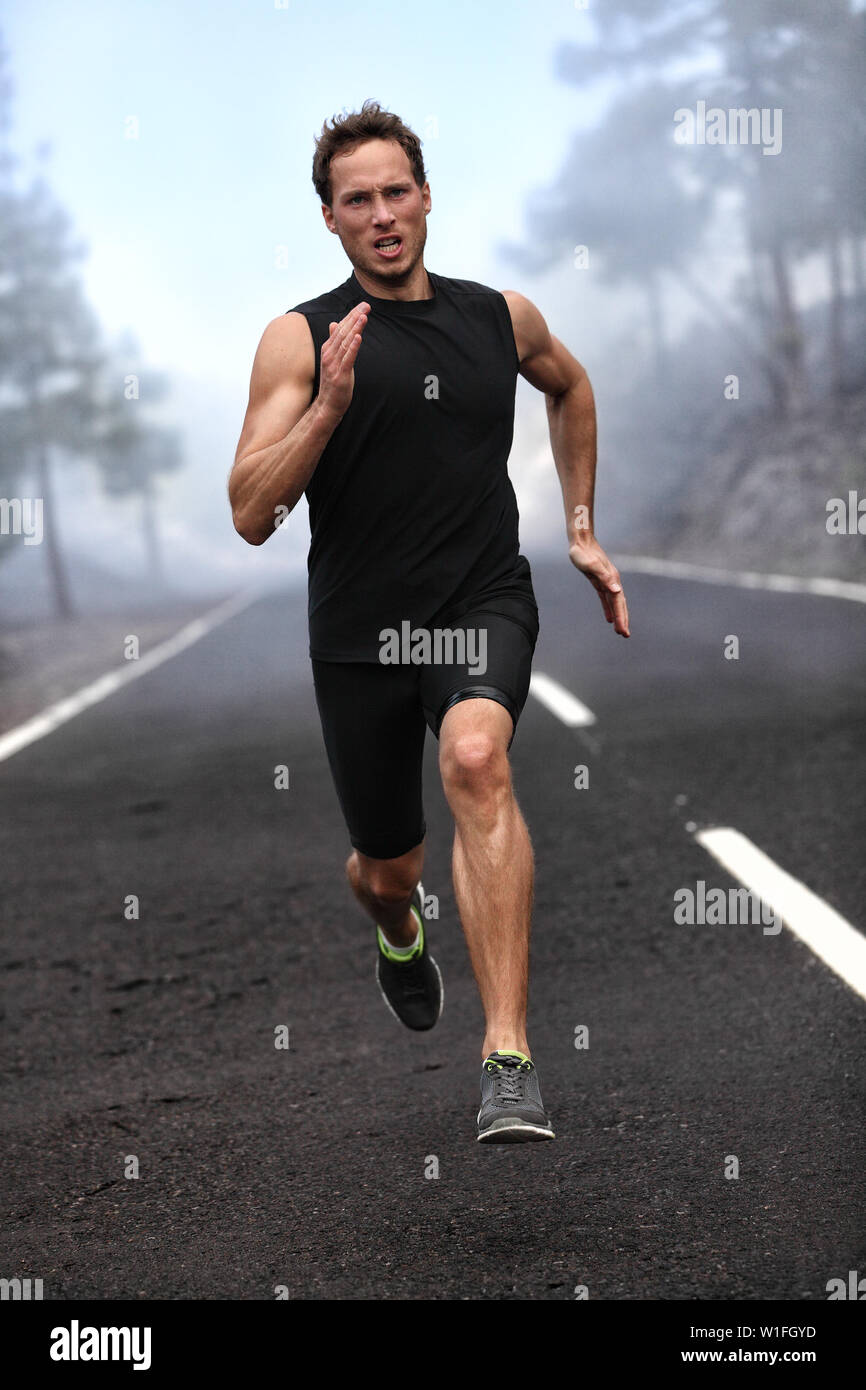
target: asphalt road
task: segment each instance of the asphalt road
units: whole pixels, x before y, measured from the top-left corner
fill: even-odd
[[[511,752],[516,784],[538,858],[529,1037],[558,1139],[552,1144],[488,1147],[475,1143],[482,1018],[450,886],[450,821],[428,738],[426,891],[439,895],[441,916],[427,928],[446,983],[443,1019],[430,1035],[402,1031],[377,995],[373,931],[353,903],[341,871],[348,847],[321,741],[306,650],[304,603],[295,595],[266,596],[185,651],[1,764],[4,1033],[1,1274],[43,1278],[46,1298],[272,1299],[279,1284],[295,1299],[573,1299],[578,1284],[594,1299],[825,1300],[827,1280],[866,1270],[865,1003],[788,931],[766,936],[758,925],[677,926],[672,913],[677,888],[732,883],[685,826],[733,825],[863,930],[866,881],[863,847],[864,606],[853,603],[627,575],[634,638],[614,638],[587,583],[564,563],[535,573],[543,626],[534,665],[566,686],[598,715],[591,729],[569,729],[531,698]],[[727,635],[739,636],[740,660],[723,657]],[[575,765],[589,767],[589,789],[574,789]],[[276,765],[289,767],[289,790],[274,789]],[[278,1026],[289,1027],[289,1050],[274,1047]],[[123,915],[130,894],[141,904],[138,921]],[[725,1178],[727,1155],[739,1158],[739,1178]],[[589,1048],[574,1048],[578,1026],[588,1027]]]

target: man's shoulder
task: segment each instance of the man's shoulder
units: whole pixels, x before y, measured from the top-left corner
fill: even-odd
[[[296,304],[286,311],[287,313],[298,312],[306,315],[327,314],[333,319],[343,318],[352,306],[351,277],[346,281],[320,295]]]
[[[431,274],[431,277],[437,285],[441,285],[458,297],[473,296],[502,297],[501,291],[485,284],[471,280]]]

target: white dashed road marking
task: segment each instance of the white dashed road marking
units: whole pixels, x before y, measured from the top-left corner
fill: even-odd
[[[647,556],[616,556],[617,568],[624,573],[632,572],[732,586],[795,593],[805,593],[866,603],[866,584],[821,577],[801,578],[792,576],[742,571],[733,571]]]
[[[0,761],[6,760],[22,749],[50,733],[89,707],[103,700],[126,684],[158,666],[192,645],[220,624],[259,598],[260,590],[235,595],[199,618],[194,620],[140,658],[126,663],[123,668],[107,673],[74,694],[51,705],[41,713],[0,736]]]
[[[541,673],[532,673],[530,680],[530,693],[569,727],[587,726],[596,723],[596,717],[593,712],[566,689],[553,679]]]
[[[731,828],[713,828],[696,832],[695,839],[738,880],[770,906],[787,927],[857,993],[866,1000],[866,937],[849,924],[844,918],[802,883],[782,869],[740,832]]]

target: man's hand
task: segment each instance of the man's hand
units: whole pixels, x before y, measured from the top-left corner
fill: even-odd
[[[323,343],[320,360],[320,383],[318,396],[321,409],[341,419],[351,404],[354,386],[354,364],[362,339],[362,334],[370,308],[369,303],[362,302],[351,310],[339,323],[331,322],[329,326],[329,338]]]
[[[630,637],[627,605],[619,573],[593,535],[587,531],[574,531],[575,538],[569,548],[569,557],[577,569],[584,573],[599,594],[606,620],[614,625],[616,632],[625,637]]]

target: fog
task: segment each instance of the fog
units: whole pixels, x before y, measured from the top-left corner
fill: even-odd
[[[421,63],[415,26],[395,22],[402,7],[384,5],[374,36],[349,4],[328,5],[317,21],[280,6],[253,16],[243,4],[150,5],[146,19],[94,2],[74,25],[59,4],[12,12],[3,35],[0,315],[0,622],[65,619],[114,604],[156,604],[302,580],[309,535],[304,501],[266,546],[251,549],[233,532],[225,485],[242,423],[253,353],[265,324],[292,304],[342,282],[351,266],[327,230],[309,178],[313,139],[324,118],[373,94],[422,136],[433,198],[425,260],[429,270],[524,292],[591,374],[600,420],[596,530],[612,555],[642,553],[799,574],[858,575],[862,546],[827,529],[830,502],[864,486],[864,17],[862,4],[610,1],[602,6],[441,7]],[[565,524],[541,394],[520,381],[511,469],[530,557],[562,552]],[[11,503],[42,498],[44,535],[26,538]],[[302,58],[327,51],[327,64]]]

